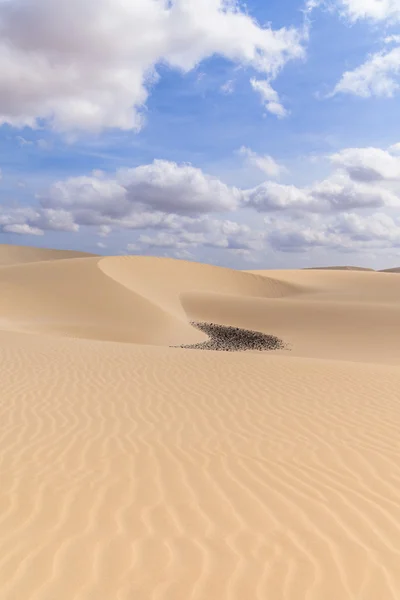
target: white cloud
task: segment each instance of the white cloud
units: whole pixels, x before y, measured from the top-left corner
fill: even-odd
[[[323,4],[324,0],[307,0],[305,4],[305,11],[306,13],[310,13],[317,8]]]
[[[142,109],[148,97],[150,87],[157,78],[156,67],[161,63],[184,72],[192,70],[203,60],[214,55],[219,55],[241,66],[248,67],[273,80],[288,60],[303,57],[303,32],[292,28],[272,29],[268,26],[262,27],[234,0],[136,0],[132,2],[124,0],[14,0],[0,3],[0,123],[35,127],[42,118],[56,130],[66,132],[83,130],[100,131],[107,128],[138,129],[143,125]],[[279,105],[271,101],[271,108],[279,112]]]
[[[400,45],[388,51],[381,51],[371,55],[367,59],[362,65],[354,69],[344,73],[332,92],[331,96],[340,93],[351,94],[366,98],[373,96],[387,97],[391,97],[399,90],[399,84],[397,80],[400,73]]]
[[[383,186],[372,186],[360,181],[353,181],[346,173],[334,172],[330,177],[302,188],[292,185],[285,185],[274,182],[268,181],[252,189],[243,191],[245,205],[260,212],[285,211],[315,212],[343,211],[358,208],[368,208],[384,206],[400,206],[400,198],[394,191]]]
[[[248,255],[263,248],[265,236],[262,231],[254,231],[246,225],[228,220],[217,220],[206,217],[190,220],[182,220],[180,229],[170,232],[163,231],[152,235],[146,234],[139,236],[137,245],[129,245],[129,250],[143,249],[147,251],[154,249],[165,249],[182,250],[195,249],[201,247],[208,247],[236,252],[243,251]]]
[[[103,180],[92,176],[79,176],[56,182],[52,185],[46,197],[42,199],[42,205],[51,208],[62,208],[66,210],[77,209],[88,212],[93,210],[100,215],[108,216],[111,218],[117,218],[128,213],[130,207],[129,202],[126,198],[126,189],[122,186],[114,179]]]
[[[274,217],[265,218],[266,233],[267,240],[275,250],[294,253],[307,251],[313,248],[328,248],[337,252],[363,252],[371,249],[384,251],[393,248],[400,248],[400,223],[390,216],[383,213],[376,213],[364,216],[353,213],[344,213],[328,219],[315,216],[307,219],[293,220],[281,219]]]
[[[390,146],[389,145],[388,151],[395,154],[400,153],[400,143],[396,143]]]
[[[193,244],[190,241],[181,239],[181,237],[179,236],[164,232],[161,232],[153,236],[145,235],[140,235],[138,241],[141,246],[145,246],[149,248],[173,248],[177,249],[181,248],[185,248]],[[131,245],[129,245],[131,250]]]
[[[384,43],[387,44],[400,44],[400,35],[393,34],[384,38]]]
[[[201,170],[190,165],[178,165],[169,161],[155,160],[152,164],[119,171],[118,180],[125,188],[130,201],[164,212],[179,214],[196,214],[208,212],[221,212],[235,209],[240,198],[240,192],[236,188],[227,186],[218,179],[205,174]]]
[[[338,217],[336,227],[338,231],[351,237],[354,241],[383,243],[384,246],[400,246],[400,227],[399,222],[392,218],[391,216],[384,213],[378,213],[365,217],[352,213],[344,213]]]
[[[45,230],[71,232],[79,232],[79,225],[74,222],[74,218],[72,214],[66,211],[58,209],[47,209],[40,207],[35,208],[30,206],[18,207],[12,207],[0,206],[0,230],[7,232],[11,232],[25,234],[42,235]]]
[[[275,159],[269,155],[260,155],[253,151],[249,148],[242,146],[239,151],[239,153],[247,158],[248,163],[256,167],[263,172],[269,177],[274,179],[279,177],[282,173],[286,172],[286,168],[275,161]]]
[[[400,181],[400,157],[394,156],[387,151],[378,148],[370,147],[365,148],[349,148],[334,154],[330,157],[333,164],[346,170],[351,178],[356,181],[369,182],[386,180],[387,181]]]
[[[240,229],[236,231],[237,222],[225,220],[224,229],[218,229],[208,215],[232,213],[241,209],[251,209],[260,213],[281,212],[303,214],[324,213],[383,207],[398,207],[400,203],[400,158],[378,148],[349,148],[332,155],[331,162],[338,169],[325,179],[302,187],[267,180],[252,189],[241,189],[231,186],[191,165],[156,160],[151,164],[117,170],[113,176],[96,170],[90,174],[57,181],[45,193],[37,197],[37,206],[0,208],[0,227],[13,226],[25,226],[42,230],[77,232],[81,226],[94,227],[99,237],[106,237],[114,230],[151,230],[181,236],[180,242],[186,244],[191,241],[182,237],[182,231],[207,235],[203,243],[218,246],[221,239],[227,240],[224,247],[233,247],[235,237],[249,237],[250,232]],[[270,175],[277,175],[281,167],[269,157],[259,156],[245,147],[240,151]]]
[[[9,233],[13,233],[21,235],[32,235],[39,236],[44,234],[44,231],[38,228],[30,226],[26,224],[14,224],[10,225],[3,226],[3,231]]]
[[[287,117],[288,112],[281,103],[279,99],[278,93],[274,90],[268,80],[259,80],[252,78],[250,82],[253,89],[261,95],[262,102],[267,111],[275,115],[279,118]]]
[[[326,225],[320,221],[312,220],[308,222],[293,220],[284,220],[273,217],[268,217],[264,219],[267,233],[267,239],[273,249],[283,252],[303,252],[314,247],[339,247],[342,241],[339,235],[329,231]]]
[[[242,193],[237,189],[226,185],[216,178],[205,174],[199,169],[187,164],[182,165],[162,160],[156,160],[151,164],[117,171],[115,178],[88,176],[76,177],[55,183],[50,189],[46,197],[42,198],[42,205],[47,208],[60,208],[72,211],[80,224],[107,225],[125,220],[132,225],[139,216],[138,228],[143,226],[139,219],[147,219],[151,223],[162,220],[161,216],[154,213],[142,216],[147,211],[180,215],[197,215],[202,213],[232,211],[238,206]]]
[[[359,20],[367,20],[379,22],[384,21],[395,21],[400,19],[400,5],[399,0],[307,0],[305,9],[308,13],[321,6],[325,6],[331,9],[336,9],[342,16],[347,18],[352,22]]]
[[[347,148],[330,156],[334,169],[328,177],[305,186],[287,185],[268,180],[252,189],[240,189],[230,186],[192,166],[160,161],[130,169],[117,170],[113,175],[97,171],[85,176],[76,177],[56,182],[45,195],[37,198],[37,206],[0,207],[0,231],[41,236],[46,231],[78,232],[81,226],[91,227],[100,242],[113,232],[136,231],[128,250],[134,252],[151,252],[157,249],[170,253],[190,253],[208,248],[231,252],[250,259],[261,255],[267,241],[276,250],[291,251],[320,247],[333,248],[338,251],[352,251],[356,248],[373,248],[397,247],[399,224],[390,214],[391,209],[400,207],[400,190],[399,157],[379,148]],[[252,211],[274,214],[266,218],[266,229],[260,228],[260,219]],[[380,209],[374,216],[370,214],[372,209]]]
[[[323,209],[323,205],[319,201],[312,198],[307,192],[307,190],[299,188],[293,185],[285,185],[269,181],[244,192],[245,204],[259,212],[267,212],[286,209],[311,210],[317,211]]]
[[[329,210],[340,211],[355,209],[371,208],[385,206],[400,206],[400,197],[383,186],[372,186],[362,182],[351,180],[346,174],[338,173],[333,173],[330,177],[307,188],[308,192],[314,200],[325,203]]]
[[[69,212],[62,209],[41,209],[31,221],[32,223],[45,230],[69,232],[75,232],[79,231],[79,225],[75,223],[73,215]]]
[[[374,21],[397,20],[400,18],[400,5],[399,0],[337,0],[337,3],[340,9],[353,21],[364,19],[369,19]]]

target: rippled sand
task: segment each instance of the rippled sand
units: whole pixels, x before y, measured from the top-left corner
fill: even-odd
[[[180,261],[141,257],[87,257],[44,253],[34,262],[25,262],[26,251],[13,250],[15,256],[0,268],[0,598],[6,600],[242,600],[252,599],[379,600],[400,598],[400,275],[353,271],[269,271],[246,273]],[[226,353],[169,347],[202,342],[207,336],[190,325],[190,321],[207,321],[264,332],[282,338],[291,348],[270,352]]]

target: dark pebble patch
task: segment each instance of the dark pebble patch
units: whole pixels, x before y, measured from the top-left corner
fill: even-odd
[[[285,349],[286,347],[285,343],[275,336],[231,326],[225,326],[217,324],[204,322],[191,322],[192,325],[209,336],[209,340],[200,343],[188,345],[180,345],[181,348],[232,352],[237,351],[267,351]]]

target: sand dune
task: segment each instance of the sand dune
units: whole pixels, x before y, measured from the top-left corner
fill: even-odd
[[[70,258],[76,258],[94,256],[94,255],[88,253],[65,250],[61,250],[45,249],[26,246],[19,246],[0,244],[0,266],[5,266],[51,260],[56,260]]]
[[[396,268],[385,269],[380,271],[380,272],[393,273],[400,273],[400,267],[394,267]]]
[[[374,271],[374,269],[362,267],[352,266],[329,266],[325,267],[310,267],[305,269],[308,270],[337,270],[356,271]]]
[[[321,270],[240,272],[181,261],[145,257],[71,258],[0,267],[0,359],[1,363],[0,428],[0,598],[7,600],[230,600],[280,598],[287,600],[371,600],[399,598],[400,474],[400,378],[398,344],[400,278],[390,273]],[[227,353],[169,347],[203,341],[206,335],[190,325],[191,320],[215,322],[277,335],[291,347],[283,351]]]
[[[102,259],[92,258],[70,259],[22,265],[0,269],[0,285],[3,292],[0,296],[0,322],[8,329],[73,337],[136,343],[177,344],[185,341],[192,342],[201,340],[205,337],[190,326],[187,321],[177,319],[174,315],[170,314],[161,306],[120,284],[116,280],[105,275],[99,265]]]

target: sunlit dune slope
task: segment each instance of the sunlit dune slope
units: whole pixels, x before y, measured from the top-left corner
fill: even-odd
[[[36,263],[0,268],[0,317],[3,328],[105,340],[167,345],[198,342],[207,337],[191,326],[180,302],[180,294],[187,289],[220,290],[258,296],[268,295],[273,296],[296,292],[296,287],[286,283],[275,282],[266,278],[224,269],[172,260],[115,257],[103,259],[95,257]]]
[[[0,268],[0,317],[3,328],[82,338],[162,345],[190,344],[205,340],[206,336],[191,326],[190,321],[206,321],[250,329],[277,336],[289,345],[279,352],[297,356],[331,358],[343,360],[398,363],[397,332],[400,326],[400,281],[396,275],[362,271],[307,270],[299,271],[266,271],[244,272],[191,262],[151,257],[95,257],[39,262]]]

